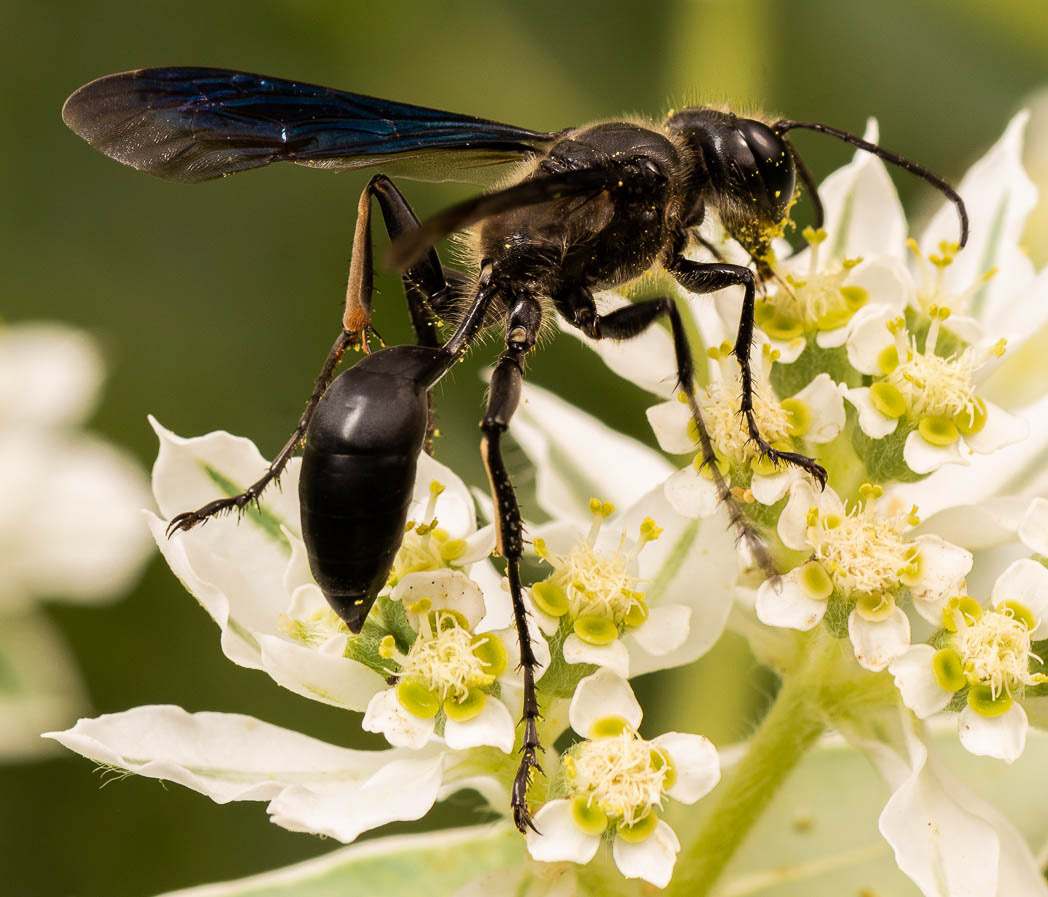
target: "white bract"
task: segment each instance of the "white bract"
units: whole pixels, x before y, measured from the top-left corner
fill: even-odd
[[[961,701],[959,723],[961,743],[973,754],[992,756],[1010,763],[1022,754],[1029,722],[1022,705],[1025,689],[1048,682],[1048,677],[1032,668],[1045,660],[1034,653],[1033,642],[1048,638],[1048,571],[1036,561],[1021,559],[1011,564],[995,582],[988,607],[968,595],[955,597],[942,609],[941,622],[943,629],[938,648],[926,644],[913,646],[889,666],[905,703],[922,719]]]
[[[386,632],[367,626],[360,636],[352,636],[333,612],[312,577],[300,531],[298,499],[299,459],[291,459],[278,487],[270,487],[241,517],[225,516],[167,538],[167,521],[178,513],[243,490],[266,470],[268,464],[250,441],[220,432],[192,439],[178,437],[153,422],[161,443],[152,481],[161,516],[149,515],[150,530],[173,571],[220,627],[223,653],[239,665],[266,671],[275,681],[298,694],[348,709],[363,710],[377,693],[385,690],[385,666],[377,654],[377,643]],[[427,455],[421,455],[409,517],[413,530],[405,535],[405,554],[395,563],[394,576],[406,577],[426,570],[471,569],[474,562],[486,557],[493,539],[490,527],[477,531],[472,499],[463,483],[453,472]],[[508,624],[508,598],[497,589],[490,589],[493,626],[500,628]],[[375,618],[383,621],[381,598]]]
[[[547,862],[568,861],[587,864],[599,849],[602,839],[611,839],[614,861],[624,876],[643,879],[661,888],[669,882],[680,845],[672,828],[658,816],[665,796],[691,805],[711,790],[719,779],[720,771],[716,748],[702,736],[671,732],[648,741],[636,734],[643,714],[627,682],[608,670],[601,670],[580,682],[570,704],[570,725],[582,739],[562,757],[562,771],[550,792],[563,795],[546,802],[535,815],[536,831],[528,831],[527,846],[533,858]]]

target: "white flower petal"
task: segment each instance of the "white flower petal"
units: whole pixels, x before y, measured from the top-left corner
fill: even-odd
[[[558,862],[562,861],[586,864],[592,859],[600,845],[600,837],[586,834],[574,822],[570,801],[563,799],[549,801],[535,813],[533,820],[538,831],[530,830],[526,833],[527,848],[533,859],[543,862]]]
[[[662,605],[650,608],[647,619],[638,627],[628,630],[627,634],[635,641],[638,646],[649,654],[660,657],[678,649],[688,639],[692,612],[691,608],[683,605]]]
[[[461,750],[488,745],[497,748],[507,754],[512,751],[515,737],[515,724],[506,705],[501,700],[489,695],[479,715],[462,723],[449,718],[445,720],[444,739],[449,748]]]
[[[1048,556],[1048,499],[1040,498],[1035,498],[1030,504],[1018,528],[1018,536],[1025,546],[1035,553]]]
[[[856,409],[860,428],[864,434],[873,439],[881,439],[895,432],[898,425],[898,419],[889,417],[881,413],[874,405],[870,397],[870,391],[868,387],[851,388],[841,385],[840,389],[844,398],[848,400]]]
[[[903,457],[908,467],[914,472],[920,474],[930,473],[947,464],[969,464],[969,458],[966,452],[962,453],[962,444],[960,440],[948,446],[936,446],[929,443],[921,436],[918,430],[914,430],[908,434],[904,444]]]
[[[720,763],[717,751],[713,744],[703,736],[687,733],[669,732],[652,739],[651,744],[668,755],[672,764],[675,776],[674,785],[665,791],[672,798],[685,804],[693,804],[712,790],[720,778]]]
[[[361,833],[394,821],[419,819],[430,810],[438,797],[444,760],[442,754],[409,754],[390,759],[373,774],[361,783],[333,781],[321,789],[297,785],[285,788],[270,803],[268,809],[271,821],[289,830],[320,834],[347,843],[352,841]]]
[[[808,405],[812,413],[812,428],[802,437],[807,441],[822,443],[832,441],[843,429],[846,420],[843,398],[837,386],[828,373],[820,373],[807,386],[793,397]]]
[[[688,405],[675,399],[649,407],[645,413],[661,449],[671,454],[695,453],[696,443],[688,432],[688,425],[691,420],[691,413]]]
[[[939,685],[934,673],[933,664],[935,649],[925,644],[913,645],[902,654],[890,662],[889,669],[900,692],[904,704],[914,712],[919,719],[924,719],[944,709],[951,701],[954,693],[944,689]]]
[[[875,306],[868,305],[857,312],[851,323],[851,330],[847,343],[847,353],[850,364],[861,372],[870,375],[880,375],[879,355],[884,349],[891,345],[894,339],[887,327],[888,321],[897,316],[891,308],[879,305]]]
[[[80,720],[73,729],[45,734],[69,748],[95,761],[144,776],[180,783],[221,803],[237,800],[274,800],[290,789],[301,794],[324,795],[338,788],[338,797],[331,799],[345,818],[357,818],[361,823],[356,832],[400,817],[393,812],[402,796],[431,806],[439,783],[443,752],[435,750],[419,753],[394,750],[364,751],[341,748],[246,716],[220,713],[188,713],[174,706],[144,706],[121,713]],[[334,836],[348,840],[345,829]]]
[[[880,831],[894,850],[896,863],[928,897],[954,897],[961,894],[976,897],[1007,897],[997,890],[1000,847],[994,827],[979,814],[966,806],[968,796],[940,777],[939,772],[929,760],[926,747],[911,735],[910,761],[889,778],[901,778],[879,819]]]
[[[150,539],[142,526],[141,509],[151,504],[143,470],[127,453],[89,434],[22,427],[0,430],[0,525],[4,555],[0,570],[0,610],[28,608],[36,597],[84,604],[112,601],[132,586],[151,552]]]
[[[608,669],[602,669],[582,679],[577,686],[569,707],[569,719],[572,727],[582,738],[593,738],[593,724],[608,717],[618,717],[626,720],[632,730],[638,730],[643,716],[643,711],[627,681]]]
[[[756,597],[756,612],[759,620],[767,625],[783,627],[807,631],[817,626],[825,614],[828,601],[819,601],[811,599],[794,574],[794,570],[780,577],[774,577],[764,581],[758,589]]]
[[[595,352],[614,373],[626,380],[656,395],[670,397],[676,390],[677,376],[672,338],[668,330],[660,327],[649,327],[629,340],[591,340],[569,324],[559,315],[555,315],[559,328],[583,343]],[[628,300],[613,292],[604,292],[594,298],[598,313],[603,315],[631,304]]]
[[[416,716],[404,708],[397,699],[395,689],[390,688],[375,694],[368,704],[361,724],[362,730],[384,734],[389,743],[395,747],[416,749],[423,748],[434,734],[435,722],[434,718],[424,719]]]
[[[620,872],[627,878],[638,878],[648,882],[659,888],[663,888],[669,883],[680,847],[678,839],[670,826],[660,819],[653,834],[648,838],[638,843],[631,843],[618,836],[613,841],[613,857]]]
[[[1015,536],[1028,503],[1027,499],[1016,497],[1001,498],[987,498],[975,505],[961,504],[945,508],[924,518],[920,530],[937,534],[951,543],[970,549],[992,548],[1005,543],[1014,543]],[[907,483],[892,489],[890,500],[912,504],[913,490],[924,485]],[[917,504],[923,512],[924,504]],[[944,504],[942,498],[937,504]],[[942,471],[931,478],[940,476]]]
[[[893,183],[882,160],[859,149],[851,163],[829,175],[818,189],[824,208],[824,226],[829,236],[824,249],[835,256],[872,258],[881,255],[901,253],[907,231],[905,217]],[[878,139],[876,121],[869,119],[864,138],[875,143]],[[863,214],[854,214],[860,208]]]
[[[850,613],[848,621],[849,636],[855,652],[856,659],[863,668],[875,672],[885,669],[893,659],[903,654],[910,645],[910,624],[906,614],[896,606],[887,619],[875,622],[864,619],[854,610]]]
[[[845,511],[843,503],[832,488],[828,487],[820,492],[816,491],[807,477],[798,480],[791,485],[789,498],[779,518],[777,530],[784,544],[789,548],[801,551],[808,551],[811,547],[807,540],[807,519],[809,511],[816,507],[821,515],[831,514],[844,515]]]
[[[899,257],[890,255],[867,256],[865,260],[851,269],[844,281],[845,286],[857,286],[863,288],[868,293],[867,304],[863,307],[889,312],[891,317],[901,314],[913,300],[916,292],[913,280],[905,265]]]
[[[723,508],[707,520],[689,520],[676,513],[669,505],[661,489],[656,490],[624,514],[621,525],[634,533],[644,517],[651,516],[664,531],[658,539],[645,545],[638,558],[638,573],[643,583],[649,610],[664,606],[681,605],[691,610],[686,641],[677,648],[658,657],[643,650],[634,635],[627,631],[624,641],[629,652],[629,671],[634,675],[692,662],[704,654],[719,640],[734,602],[734,587],[739,575],[740,561],[733,532]]]
[[[104,364],[96,343],[89,335],[68,325],[55,322],[7,324],[0,331],[0,421],[10,428],[43,428],[75,425],[86,419],[93,409],[104,378]]]
[[[940,626],[942,607],[948,599],[960,593],[964,579],[972,568],[973,558],[971,552],[950,543],[934,535],[920,535],[912,541],[920,549],[920,571],[918,581],[909,586],[917,612],[934,625]]]
[[[997,579],[992,591],[991,600],[995,606],[1006,600],[1015,600],[1026,606],[1033,614],[1038,623],[1037,627],[1031,632],[1031,637],[1036,640],[1048,638],[1048,570],[1039,563],[1029,559],[1021,559],[1012,563]]]
[[[1000,448],[1019,442],[1027,437],[1030,430],[1029,425],[1025,418],[1011,413],[991,402],[986,401],[986,419],[984,427],[977,433],[964,436],[964,442],[971,450],[983,454],[988,454]]]
[[[258,635],[262,667],[277,683],[302,696],[355,711],[364,710],[375,695],[387,687],[384,678],[369,668],[344,656],[347,635],[336,636],[331,639],[332,647],[326,651],[288,640],[282,636]]]
[[[451,609],[464,615],[470,630],[484,618],[486,611],[483,594],[479,586],[462,571],[446,568],[410,573],[400,579],[390,596],[392,600],[401,601],[415,629],[419,629],[418,615],[409,610],[413,604],[424,599],[428,601],[427,613],[439,610]]]
[[[959,732],[961,743],[970,753],[979,756],[989,756],[1012,764],[1021,755],[1025,746],[1028,723],[1026,713],[1019,703],[1015,702],[1006,712],[996,717],[986,717],[965,706],[959,717]]]
[[[563,658],[568,664],[588,663],[605,668],[624,678],[629,677],[630,659],[627,649],[622,640],[618,638],[606,645],[594,645],[584,641],[573,633],[565,639],[562,649]]]
[[[696,519],[709,517],[716,513],[720,503],[716,486],[712,480],[702,476],[689,464],[669,477],[664,484],[664,491],[666,498],[676,512],[685,517]]]
[[[181,512],[198,508],[210,501],[245,489],[265,473],[269,464],[250,440],[219,431],[193,438],[184,438],[170,432],[150,416],[149,421],[159,439],[159,450],[153,470],[153,490],[162,517],[169,519]],[[300,459],[292,458],[281,477],[279,487],[273,485],[263,493],[260,503],[264,518],[248,509],[240,519],[246,529],[271,531],[283,525],[296,534],[300,533],[298,482]],[[206,528],[212,531],[221,524],[236,524],[238,517],[234,516],[209,521]]]
[[[806,476],[805,472],[798,467],[786,466],[771,475],[754,474],[751,481],[750,490],[757,502],[769,506],[775,504],[788,493],[793,484]]]
[[[454,471],[424,452],[419,455],[412,498],[408,512],[408,520],[429,523],[423,518],[431,496],[431,484],[435,481],[445,488],[437,497],[434,514],[437,518],[440,527],[448,532],[451,538],[466,538],[476,531],[475,505],[469,489]]]
[[[614,431],[596,418],[583,412],[551,393],[533,385],[524,387],[521,401],[511,424],[511,431],[535,465],[537,498],[541,507],[550,514],[571,520],[589,521],[588,500],[594,496],[592,483],[600,484],[600,498],[625,508],[673,472],[673,466],[659,454],[636,440]]]
[[[971,221],[971,235],[967,246],[943,273],[945,290],[955,294],[962,293],[989,269],[996,267],[1000,273],[985,284],[974,299],[971,311],[997,331],[1012,329],[1002,326],[1016,312],[1021,312],[1015,299],[1022,285],[1032,279],[1032,264],[1020,247],[1024,221],[1037,200],[1037,191],[1024,170],[1021,159],[1023,134],[1029,113],[1024,109],[1013,117],[1001,138],[964,176],[958,190],[966,205]],[[938,252],[938,243],[943,240],[957,242],[959,233],[955,206],[946,201],[931,221],[918,242],[926,254]]]

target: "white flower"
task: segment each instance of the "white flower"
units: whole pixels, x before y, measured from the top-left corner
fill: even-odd
[[[864,722],[865,733],[849,732],[849,738],[863,748],[893,792],[878,820],[880,832],[893,849],[896,863],[927,897],[1043,897],[1048,892],[1041,872],[1024,839],[1009,820],[952,773],[922,738],[920,728],[892,713],[871,714]]]
[[[665,795],[690,805],[710,791],[720,778],[719,763],[714,746],[702,736],[671,732],[647,742],[636,733],[643,714],[627,682],[605,669],[579,682],[569,710],[572,727],[583,739],[563,756],[563,779],[555,786],[564,796],[549,801],[534,815],[537,831],[528,831],[527,846],[534,859],[547,862],[568,861],[584,864],[594,857],[603,838],[611,838],[614,861],[625,877],[643,879],[661,888],[669,882],[680,846],[673,829],[658,816]]]
[[[386,631],[369,622],[360,636],[351,636],[327,603],[311,575],[300,530],[297,482],[300,464],[297,458],[290,461],[278,485],[271,486],[241,517],[225,516],[167,538],[167,521],[181,511],[194,509],[220,496],[236,494],[258,478],[269,465],[250,441],[220,432],[193,439],[180,438],[153,422],[161,446],[152,476],[160,517],[149,515],[150,529],[173,571],[220,627],[222,648],[227,657],[242,666],[265,670],[276,682],[301,695],[351,710],[364,710],[374,695],[385,690],[385,662],[378,657],[377,646]],[[421,455],[409,517],[414,523],[394,568],[394,576],[435,569],[472,569],[472,562],[486,555],[493,540],[490,527],[477,532],[471,495],[454,473],[425,454]],[[485,622],[501,628],[509,622],[508,599],[498,588],[488,590],[492,614]],[[375,619],[383,622],[380,597]]]
[[[141,469],[126,453],[81,429],[95,403],[103,374],[98,350],[84,333],[59,324],[0,325],[0,510],[0,612],[29,609],[40,598],[88,604],[117,598],[136,580],[149,553],[138,512],[149,502]]]
[[[150,542],[141,524],[140,509],[149,502],[144,473],[131,456],[82,428],[95,406],[104,375],[102,358],[92,339],[80,331],[57,323],[0,324],[0,633],[0,668],[6,670],[0,690],[0,756],[6,760],[24,760],[48,748],[38,737],[41,730],[62,723],[87,704],[75,663],[58,630],[36,607],[41,600],[90,604],[116,600],[132,586],[151,552]]]
[[[379,655],[390,664],[388,680],[395,685],[374,695],[368,704],[362,725],[365,730],[383,733],[393,746],[420,748],[433,736],[439,724],[448,747],[461,750],[490,744],[509,754],[515,738],[515,718],[504,701],[521,688],[517,671],[520,655],[515,629],[477,633],[476,628],[487,612],[480,587],[458,570],[441,570],[405,575],[389,597],[401,605],[409,627],[396,626],[397,636],[386,634],[379,643]],[[548,645],[540,634],[531,638],[538,662],[535,678],[540,678],[549,661]],[[498,683],[498,696],[492,689]]]
[[[765,624],[804,630],[813,629],[823,618],[832,599],[848,610],[848,633],[860,665],[874,672],[883,669],[910,646],[910,621],[896,602],[907,589],[920,615],[938,621],[943,604],[960,589],[972,563],[972,554],[931,534],[904,539],[904,530],[919,523],[915,508],[907,514],[883,514],[877,504],[883,490],[867,484],[861,491],[863,499],[849,511],[830,487],[819,493],[806,481],[795,482],[778,522],[778,534],[787,548],[811,552],[811,559],[780,577],[767,579],[756,592],[756,613]]]
[[[290,830],[316,833],[349,843],[361,833],[392,821],[419,819],[438,801],[462,787],[476,787],[475,771],[459,764],[455,755],[435,745],[422,750],[395,749],[364,751],[335,746],[246,716],[224,713],[189,713],[174,706],[145,706],[95,719],[82,719],[69,731],[46,733],[50,738],[106,767],[182,784],[223,804],[235,800],[265,800],[272,821]]]
[[[944,630],[939,649],[926,644],[913,646],[889,665],[905,704],[923,719],[954,704],[955,698],[965,700],[959,719],[961,744],[973,754],[990,756],[1010,762],[1022,754],[1029,722],[1021,703],[1025,689],[1048,682],[1046,675],[1031,668],[1044,660],[1033,652],[1033,642],[1048,638],[1048,571],[1036,561],[1021,559],[1011,564],[995,582],[988,609],[968,595],[953,598],[943,609],[941,620]]]
[[[717,375],[698,400],[723,475],[763,505],[773,505],[787,493],[791,484],[806,475],[799,467],[777,465],[761,457],[739,414],[740,369],[728,343],[706,354],[717,363]],[[791,451],[803,450],[806,443],[821,444],[834,440],[844,427],[845,415],[841,394],[828,374],[822,372],[797,394],[781,400],[776,399],[770,380],[771,367],[778,359],[778,352],[764,343],[761,352],[753,352],[754,412],[760,434],[776,449]],[[665,486],[667,498],[678,512],[687,517],[708,517],[717,511],[720,500],[710,471],[703,464],[700,452],[689,465],[668,479]],[[698,434],[685,401],[671,401],[648,408],[648,419],[663,450],[673,453],[695,453]]]
[[[858,371],[875,377],[872,386],[844,390],[846,398],[857,408],[860,428],[872,440],[882,440],[904,426],[905,441],[901,453],[906,466],[916,474],[927,474],[949,463],[966,463],[971,452],[987,454],[1027,436],[1026,422],[976,394],[978,370],[1004,352],[1003,341],[982,348],[971,346],[947,357],[935,353],[942,322],[950,317],[946,307],[932,307],[933,318],[921,346],[908,332],[903,318],[883,311],[865,318],[853,331],[847,346],[849,360]],[[891,465],[892,458],[882,464]]]

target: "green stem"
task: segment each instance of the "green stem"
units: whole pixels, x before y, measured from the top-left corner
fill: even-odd
[[[702,897],[706,895],[786,777],[826,728],[827,703],[825,689],[827,668],[840,651],[835,641],[820,632],[804,665],[785,678],[772,706],[749,743],[747,753],[715,791],[714,804],[693,842],[680,856],[671,882],[665,893],[667,897]]]

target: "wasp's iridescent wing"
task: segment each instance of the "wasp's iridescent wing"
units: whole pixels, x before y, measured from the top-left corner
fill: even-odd
[[[106,76],[84,86],[71,95],[62,110],[66,124],[98,150],[120,162],[168,180],[194,183],[281,161],[342,170],[405,160],[414,164],[416,176],[435,179],[459,179],[454,170],[518,160],[534,154],[552,141],[554,135],[467,116],[266,76],[219,69],[178,67],[139,70]]]

